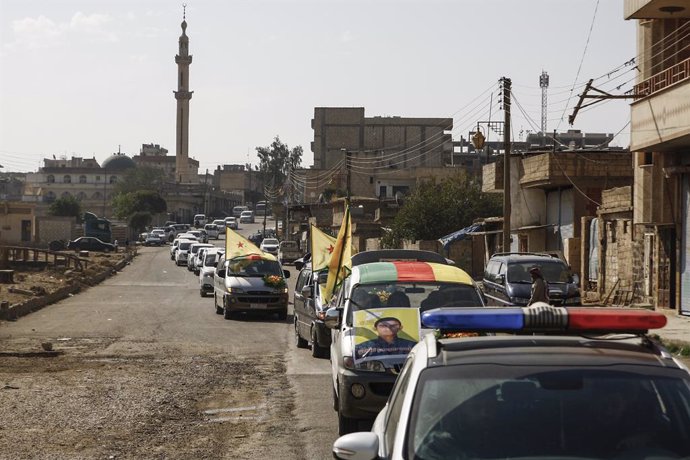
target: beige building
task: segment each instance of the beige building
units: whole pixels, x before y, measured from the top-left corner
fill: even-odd
[[[242,204],[252,204],[263,199],[263,186],[258,171],[249,169],[245,165],[235,164],[219,165],[213,173],[212,184],[216,189],[236,195],[241,197]]]
[[[112,217],[112,208],[111,203],[115,190],[115,185],[122,177],[127,170],[136,166],[133,160],[125,154],[117,153],[107,158],[101,165],[93,158],[73,157],[69,159],[44,159],[44,166],[39,168],[38,172],[26,174],[25,196],[27,201],[34,201],[33,198],[38,197],[40,205],[37,209],[37,215],[44,215],[49,205],[57,199],[70,196],[75,198],[81,203],[83,211],[90,211],[101,217]]]
[[[349,187],[351,195],[375,198],[394,197],[397,193],[409,194],[421,176],[436,177],[457,174],[450,165],[453,146],[450,132],[453,127],[453,118],[365,117],[365,108],[316,107],[312,124],[314,139],[310,146],[315,157],[313,168],[295,171],[293,184],[297,189],[297,195],[305,202],[316,202],[325,190],[344,191]]]
[[[35,204],[13,201],[4,201],[0,203],[0,245],[25,245],[35,240],[36,225]]]
[[[624,19],[637,21],[637,83],[634,88],[635,99],[631,106],[631,150],[633,154],[634,177],[633,198],[633,238],[635,250],[634,293],[639,301],[648,302],[657,307],[672,308],[690,316],[690,36],[686,33],[690,19],[690,5],[687,1],[653,0],[624,0]]]
[[[167,155],[169,151],[157,144],[142,144],[140,154],[136,155],[132,158],[137,166],[158,169],[163,171],[166,180],[176,181],[177,156]],[[198,173],[199,161],[192,158],[187,158],[187,169],[192,176],[197,177]]]

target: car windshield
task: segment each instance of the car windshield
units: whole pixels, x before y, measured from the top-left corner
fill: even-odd
[[[532,281],[529,272],[530,268],[536,266],[540,267],[542,274],[548,283],[568,283],[571,279],[571,275],[566,264],[561,261],[554,260],[520,262],[512,262],[508,264],[507,275],[507,281],[515,283],[531,283]]]
[[[473,364],[427,368],[420,375],[410,417],[407,451],[410,459],[470,458],[475,459],[531,459],[576,458],[580,459],[685,458],[690,454],[690,380],[678,371],[656,373],[642,366],[627,366],[616,369],[584,368],[522,367]]]
[[[215,253],[211,253],[213,254],[206,254],[205,258],[204,259],[204,266],[209,267],[215,267],[217,258]]]
[[[189,241],[184,242],[184,241],[179,243],[179,249],[182,250],[188,250],[192,243],[193,242]]]
[[[269,238],[267,238],[263,240],[263,244],[266,245],[278,245],[279,243],[277,239]]]
[[[418,308],[422,311],[442,307],[477,307],[483,305],[478,293],[472,285],[457,283],[427,282],[428,283],[394,282],[392,283],[370,284],[357,285],[353,290],[350,301],[354,307],[352,310],[387,307],[409,307]]]
[[[281,269],[280,264],[276,261],[261,259],[251,259],[245,258],[243,259],[238,259],[230,260],[228,264],[228,273],[234,276],[257,277],[262,277],[268,275],[277,275],[282,277],[283,273]]]

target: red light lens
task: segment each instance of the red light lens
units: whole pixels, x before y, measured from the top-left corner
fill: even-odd
[[[642,309],[586,308],[568,308],[568,330],[607,331],[643,331],[662,328],[667,324],[667,318],[663,314]]]

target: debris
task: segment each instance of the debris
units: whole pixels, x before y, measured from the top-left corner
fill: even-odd
[[[41,345],[42,349],[46,351],[52,351],[53,349],[53,344],[50,342],[42,342]]]

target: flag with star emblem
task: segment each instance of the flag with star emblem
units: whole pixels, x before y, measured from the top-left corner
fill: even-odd
[[[350,211],[349,202],[346,206],[342,224],[339,230],[334,249],[332,253],[328,266],[329,271],[326,286],[323,292],[323,299],[329,300],[334,292],[351,272],[352,238]]]
[[[262,251],[251,242],[238,233],[226,226],[226,229],[225,257],[229,260],[239,256],[243,256],[253,254],[261,255]]]
[[[312,267],[313,271],[319,271],[327,268],[332,254],[335,248],[336,238],[333,237],[320,230],[312,224],[311,226],[311,250]]]

